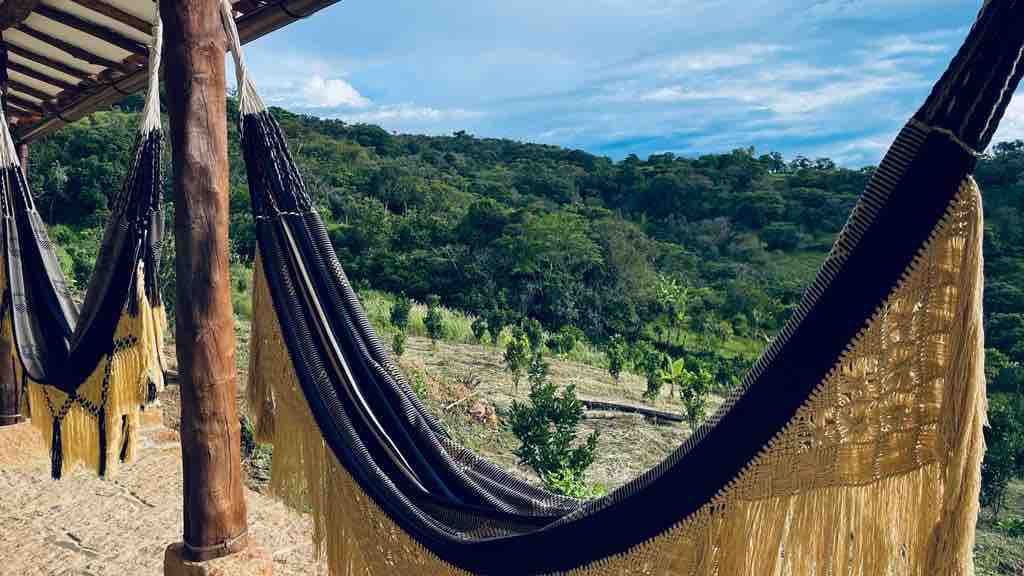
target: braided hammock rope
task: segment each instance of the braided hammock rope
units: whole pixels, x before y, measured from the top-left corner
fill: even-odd
[[[157,286],[159,251],[163,222],[161,203],[161,136],[158,83],[161,26],[157,23],[150,53],[150,81],[131,167],[120,192],[113,199],[110,216],[82,308],[73,302],[43,222],[36,209],[2,110],[0,119],[0,183],[2,187],[3,229],[0,276],[4,297],[0,336],[16,344],[15,375],[23,384],[26,413],[43,436],[51,454],[53,478],[59,478],[74,464],[83,464],[103,476],[113,473],[119,463],[134,457],[138,414],[163,386],[163,335],[165,320]]]
[[[421,405],[373,330],[335,254],[274,119],[258,97],[245,70],[237,40],[231,42],[239,76],[242,143],[257,229],[258,257],[254,272],[254,313],[249,394],[261,439],[275,444],[271,489],[291,506],[314,511],[313,539],[333,574],[685,574],[704,575],[789,574],[898,575],[971,574],[985,414],[981,196],[971,174],[979,153],[989,142],[1022,75],[1024,1],[987,1],[959,53],[916,115],[906,125],[876,171],[795,313],[722,408],[661,464],[607,496],[587,503],[560,497],[524,483],[453,443]],[[234,38],[229,4],[224,3],[225,27]]]

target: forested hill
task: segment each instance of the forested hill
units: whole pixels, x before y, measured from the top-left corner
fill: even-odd
[[[689,159],[668,154],[614,161],[577,150],[496,139],[479,139],[463,132],[438,137],[390,134],[379,127],[319,119],[276,110],[308,187],[322,213],[342,263],[355,283],[420,299],[435,293],[449,306],[481,314],[493,328],[533,316],[552,331],[571,324],[599,343],[617,334],[629,340],[646,339],[661,347],[718,349],[747,358],[780,325],[824,255],[872,171],[843,169],[826,159],[783,159],[779,154],[757,154],[753,148]],[[56,227],[53,238],[62,246],[64,263],[80,287],[86,285],[109,194],[118,189],[133,142],[137,102],[79,122],[32,146],[30,178],[41,214]],[[987,311],[990,343],[1008,357],[1024,360],[1024,160],[1024,142],[1000,145],[980,164],[977,175],[987,201]],[[253,256],[252,217],[235,133],[231,135],[231,197],[233,250],[243,263]]]

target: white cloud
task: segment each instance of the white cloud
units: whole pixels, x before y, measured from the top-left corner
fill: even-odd
[[[307,79],[300,89],[303,100],[300,105],[308,107],[333,108],[341,107],[362,108],[369,106],[370,100],[361,95],[349,82],[339,78],[325,78],[317,74]]]
[[[1024,140],[1024,98],[1018,93],[1008,107],[998,129],[994,135],[993,142],[1007,141],[1020,139]]]
[[[782,46],[757,44],[744,44],[726,50],[693,52],[679,55],[658,64],[664,74],[673,75],[696,72],[706,72],[743,66],[752,64],[762,61],[768,57],[783,50]]]
[[[437,122],[466,120],[480,117],[483,113],[459,108],[447,109],[440,109],[427,106],[420,106],[410,103],[386,105],[363,112],[351,114],[336,114],[338,118],[349,122],[362,123],[381,123],[400,122],[433,123]]]

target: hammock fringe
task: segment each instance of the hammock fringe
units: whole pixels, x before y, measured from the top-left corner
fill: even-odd
[[[129,462],[135,458],[139,413],[145,408],[151,387],[164,388],[162,346],[165,319],[160,306],[152,307],[144,294],[144,282],[138,282],[136,286],[134,299],[141,313],[133,315],[125,309],[120,316],[113,340],[113,350],[105,356],[72,396],[54,387],[33,381],[25,372],[19,361],[15,363],[16,376],[27,384],[27,398],[32,425],[41,433],[52,460],[51,476],[59,478],[80,464],[102,476],[114,475],[122,462]],[[3,337],[11,338],[11,320],[8,313],[3,320]],[[144,266],[139,263],[140,275]]]
[[[568,572],[584,576],[620,574],[821,574],[968,575],[973,573],[972,551],[977,513],[985,397],[983,336],[981,327],[982,229],[980,194],[973,179],[968,178],[929,240],[897,286],[790,424],[716,498],[669,530],[620,555],[608,557]],[[390,519],[359,486],[326,446],[296,377],[273,308],[261,260],[254,266],[254,336],[250,398],[264,432],[275,447],[270,491],[292,508],[313,511],[313,545],[334,576],[377,574],[468,574],[436,557]]]

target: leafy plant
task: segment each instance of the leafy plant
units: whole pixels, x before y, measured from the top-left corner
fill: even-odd
[[[392,351],[396,357],[401,357],[404,352],[405,348],[406,336],[403,331],[398,331],[394,333],[392,340]]]
[[[514,390],[518,390],[518,386],[523,370],[527,367],[530,360],[530,344],[528,339],[520,328],[518,327],[513,329],[511,336],[507,342],[504,354],[504,359],[507,369],[512,375]]]
[[[992,394],[989,399],[988,418],[989,426],[984,430],[986,449],[981,472],[981,504],[989,508],[992,518],[998,520],[1006,502],[1007,490],[1010,481],[1016,477],[1024,477],[1024,400],[1014,398],[1006,394]]]
[[[404,293],[400,293],[395,299],[390,311],[390,323],[401,332],[405,332],[409,323],[410,314],[412,307],[412,302]]]
[[[571,325],[566,325],[561,328],[549,339],[548,344],[549,349],[553,350],[556,354],[564,356],[573,352],[579,342],[583,340],[584,336],[581,330]]]
[[[670,385],[670,396],[675,396],[676,390],[687,386],[693,375],[686,367],[684,360],[681,358],[669,361],[665,367],[660,372],[660,380]]]
[[[540,322],[533,318],[525,318],[521,323],[523,330],[529,341],[531,350],[535,352],[539,352],[543,343],[543,328],[540,323]]]
[[[504,310],[497,307],[491,307],[486,314],[486,320],[488,331],[490,334],[493,345],[497,345],[501,333],[507,324],[507,315]]]
[[[704,420],[710,392],[712,388],[714,380],[712,372],[702,363],[698,363],[694,370],[690,373],[690,377],[684,380],[683,385],[678,388],[679,395],[688,423],[693,431]]]
[[[593,489],[586,487],[585,480],[586,469],[593,463],[599,436],[598,432],[592,432],[581,442],[577,442],[578,430],[584,414],[583,406],[576,396],[574,386],[570,385],[558,393],[558,388],[546,375],[546,370],[539,367],[531,371],[531,388],[527,403],[513,402],[508,418],[510,429],[521,444],[513,451],[521,462],[534,470],[552,490],[565,494],[583,496],[593,493]],[[535,356],[534,366],[543,366],[543,361]]]
[[[476,317],[471,324],[471,328],[474,338],[477,342],[483,342],[484,336],[487,331],[487,322],[481,317]]]
[[[1013,517],[998,521],[997,526],[1003,533],[1012,538],[1020,538],[1024,537],[1024,517]]]
[[[646,380],[646,389],[643,397],[649,400],[654,400],[659,396],[664,383],[662,376],[662,372],[668,365],[668,356],[647,344],[640,347],[642,352],[641,364]]]
[[[434,295],[430,295],[427,299],[428,310],[424,318],[424,325],[431,340],[432,346],[436,347],[437,341],[444,338],[445,328],[442,314],[440,308],[440,300],[438,296]]]
[[[627,352],[625,340],[621,335],[616,334],[610,339],[606,349],[606,355],[608,363],[608,371],[615,381],[618,382],[626,361],[626,356]]]

